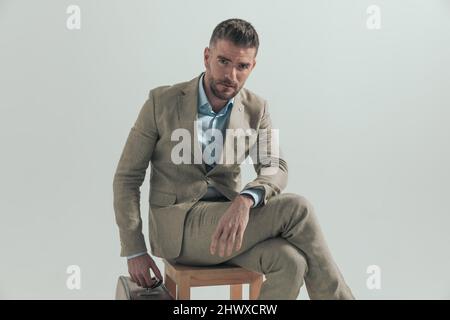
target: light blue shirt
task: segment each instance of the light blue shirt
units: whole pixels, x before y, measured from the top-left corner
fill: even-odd
[[[222,134],[222,137],[225,137],[225,132],[234,102],[234,98],[230,99],[224,107],[216,113],[212,109],[205,92],[203,84],[204,75],[203,73],[199,80],[198,101],[198,108],[197,125],[198,139],[203,151],[207,145],[211,143],[214,140],[211,134],[207,134],[208,130],[220,130]],[[239,192],[242,194],[248,194],[253,198],[254,202],[253,207],[259,205],[263,195],[263,191],[255,188],[250,188]],[[223,197],[213,186],[209,186],[206,193],[201,200],[210,200],[216,198]],[[213,153],[210,156],[208,151],[206,155],[210,157],[204,162],[211,163],[211,165],[205,164],[207,171],[211,170],[215,166],[214,161],[214,156],[220,156]]]
[[[224,107],[217,113],[213,111],[204,89],[203,83],[204,73],[203,73],[199,80],[197,125],[198,139],[203,151],[208,144],[213,140],[211,134],[205,134],[215,129],[222,131],[222,137],[225,137],[225,132],[234,102],[234,98],[230,99],[225,107]],[[259,205],[263,196],[263,190],[254,188],[250,188],[241,191],[240,194],[249,194],[254,200],[253,208]],[[219,191],[212,186],[208,186],[207,191],[203,197],[199,200],[214,200],[215,198],[219,198],[223,196]],[[205,164],[207,171],[210,171],[215,165],[214,160],[214,156],[219,156],[212,153],[210,158],[208,158]],[[148,253],[146,252],[142,252],[126,257],[129,259]],[[209,151],[205,154],[209,155]]]

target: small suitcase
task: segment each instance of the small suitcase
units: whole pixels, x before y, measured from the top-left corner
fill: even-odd
[[[127,276],[120,276],[117,283],[116,294],[115,300],[174,300],[174,298],[172,297],[162,281],[161,281],[151,288],[144,288],[140,287]]]

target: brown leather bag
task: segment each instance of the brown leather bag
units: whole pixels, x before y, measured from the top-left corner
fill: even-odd
[[[120,276],[118,280],[116,291],[116,300],[174,300],[174,298],[172,297],[162,281],[160,281],[150,288],[145,288],[139,287],[136,283],[132,281],[130,277],[124,276]],[[154,277],[153,280],[158,279]]]

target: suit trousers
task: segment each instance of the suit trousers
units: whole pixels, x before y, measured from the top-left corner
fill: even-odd
[[[344,279],[330,252],[319,224],[313,206],[305,197],[291,193],[282,193],[270,198],[264,206],[250,209],[249,220],[243,236],[242,246],[239,251],[234,250],[230,256],[219,257],[218,249],[213,256],[209,250],[213,234],[221,217],[232,202],[199,201],[191,208],[186,217],[181,251],[175,262],[188,265],[201,266],[220,264],[224,263],[238,266],[264,274],[266,279],[263,283],[258,300],[293,300],[297,299],[301,286],[305,284],[310,300],[323,299],[355,299]]]

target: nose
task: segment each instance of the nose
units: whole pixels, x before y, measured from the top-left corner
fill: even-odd
[[[225,78],[229,81],[233,83],[235,83],[237,82],[236,69],[234,66],[230,68],[232,69],[230,71],[225,74]]]

